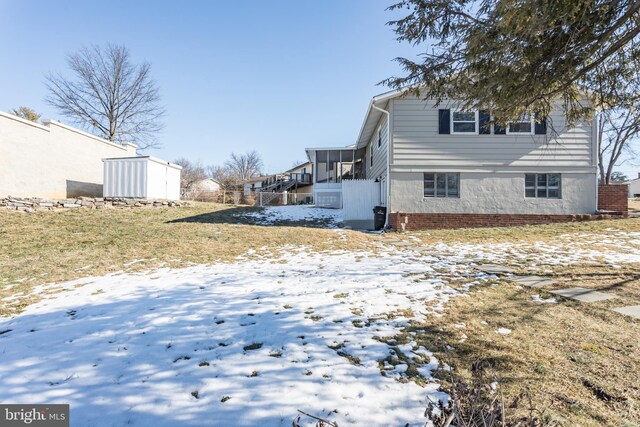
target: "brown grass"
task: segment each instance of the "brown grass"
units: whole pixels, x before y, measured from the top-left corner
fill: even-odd
[[[512,242],[510,243],[553,242],[559,235],[588,233],[595,234],[609,234],[608,229],[614,229],[620,231],[631,231],[636,232],[640,231],[640,218],[623,219],[565,223],[511,227],[441,230],[431,230],[419,231],[403,234],[417,237],[425,243],[435,243],[443,241],[447,243],[455,243]]]
[[[439,356],[447,359],[459,374],[470,379],[469,368],[480,360],[486,360],[493,366],[501,380],[506,399],[510,401],[523,391],[530,391],[538,408],[544,408],[549,425],[572,426],[640,426],[640,383],[637,378],[640,371],[640,322],[613,312],[609,308],[640,302],[639,267],[634,264],[620,270],[592,265],[586,266],[556,267],[551,277],[560,281],[554,288],[573,286],[593,288],[619,295],[619,299],[587,304],[559,298],[557,304],[543,304],[532,301],[531,296],[537,294],[544,298],[554,297],[546,291],[509,284],[476,287],[468,298],[455,298],[448,303],[445,317],[433,319],[428,325],[418,325],[413,328],[418,331],[417,341],[434,349]],[[455,348],[446,355],[439,352],[438,340],[443,340]],[[523,408],[510,411],[510,417],[515,418],[526,415]],[[499,328],[511,328],[512,334],[502,335],[495,332]],[[463,322],[467,327],[455,327]]]
[[[619,269],[597,262],[588,265],[548,266],[534,274],[551,276],[559,282],[556,287],[577,286],[597,288],[620,296],[618,300],[587,304],[558,299],[559,304],[542,304],[531,301],[531,295],[538,293],[544,298],[550,298],[550,293],[506,283],[473,288],[469,297],[451,299],[443,317],[432,317],[428,324],[411,326],[418,334],[411,338],[437,351],[439,338],[454,347],[449,360],[462,375],[478,359],[490,360],[502,380],[508,399],[527,388],[541,405],[550,405],[547,412],[559,426],[639,425],[640,322],[610,311],[611,307],[640,302],[640,265],[628,264]],[[338,249],[373,249],[379,241],[417,238],[424,243],[556,242],[560,235],[613,234],[617,231],[640,232],[640,220],[635,219],[507,228],[458,230],[439,230],[382,236],[314,228],[316,224],[268,226],[257,226],[233,214],[249,209],[210,204],[196,204],[186,208],[84,210],[26,214],[0,210],[0,315],[14,315],[25,305],[38,299],[35,295],[2,302],[4,297],[30,293],[36,285],[119,271],[145,270],[160,266],[184,266],[193,263],[230,262],[251,248],[265,254],[285,245],[306,246],[315,251]],[[501,327],[512,329],[511,335],[500,335],[494,331]],[[466,323],[463,330],[453,325]],[[463,333],[468,339],[460,342]],[[531,248],[532,261],[536,251]]]
[[[258,226],[236,214],[257,209],[196,202],[193,206],[177,208],[129,208],[123,209],[44,211],[31,214],[14,211],[0,210],[0,299],[22,293],[29,294],[34,286],[46,283],[65,281],[93,275],[101,275],[118,271],[138,271],[163,266],[176,267],[203,263],[228,262],[252,249],[262,253],[267,253],[285,245],[306,246],[313,250],[368,248],[367,242],[380,237],[346,230],[339,235],[336,231],[318,228],[317,224],[309,223],[303,228],[296,226]],[[35,301],[38,297],[33,296],[0,304],[0,315],[15,314],[26,305]]]

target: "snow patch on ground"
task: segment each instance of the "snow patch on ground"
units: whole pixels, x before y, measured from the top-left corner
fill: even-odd
[[[455,268],[434,258],[412,258],[403,253],[389,250],[381,256],[364,253],[311,254],[296,248],[285,248],[278,259],[249,255],[237,263],[174,269],[164,268],[153,272],[93,277],[39,289],[60,291],[31,306],[14,319],[0,319],[0,330],[12,330],[0,336],[0,401],[7,403],[32,402],[71,403],[73,426],[137,425],[142,426],[290,426],[299,409],[347,425],[425,425],[424,410],[428,400],[446,399],[430,375],[439,363],[429,351],[413,342],[396,347],[373,337],[392,337],[411,321],[423,321],[438,312],[449,297],[456,294],[435,270]],[[427,382],[426,388],[407,380],[407,364],[378,366],[380,361],[399,351],[409,358]]]
[[[557,300],[556,299],[552,297],[547,299],[544,299],[537,294],[531,296],[533,302],[546,303],[556,304],[557,302]]]
[[[317,223],[326,225],[330,227],[336,227],[342,223],[342,209],[336,209],[320,208],[310,205],[294,205],[290,206],[274,206],[266,207],[259,211],[238,213],[237,215],[254,220],[256,224],[263,225],[270,225],[283,222]]]
[[[577,235],[560,235],[552,242],[473,244],[462,243],[425,245],[423,251],[430,247],[434,253],[443,253],[452,261],[476,260],[488,263],[515,263],[528,268],[537,270],[544,266],[551,266],[590,262],[614,265],[640,262],[640,232],[616,232],[613,237],[608,235],[587,234]],[[534,253],[536,262],[530,262]]]

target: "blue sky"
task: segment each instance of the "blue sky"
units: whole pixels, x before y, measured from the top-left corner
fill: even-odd
[[[388,90],[376,83],[400,71],[393,57],[410,55],[414,48],[397,42],[391,28],[384,24],[396,15],[385,10],[394,0],[310,0],[180,1],[20,1],[0,0],[0,37],[5,41],[0,48],[3,65],[0,69],[0,110],[6,111],[21,105],[30,106],[47,118],[70,122],[45,104],[44,75],[49,72],[66,72],[65,56],[85,45],[115,43],[128,45],[134,60],[152,63],[152,74],[159,86],[167,113],[165,120],[166,127],[159,139],[164,148],[148,153],[169,160],[185,157],[207,164],[220,164],[233,152],[244,152],[255,149],[262,155],[267,171],[272,172],[289,168],[294,161],[305,159],[304,146],[347,145],[355,141],[371,96]]]

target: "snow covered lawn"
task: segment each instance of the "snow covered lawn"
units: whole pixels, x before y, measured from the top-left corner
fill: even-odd
[[[388,248],[382,256],[354,252],[310,254],[299,248],[284,248],[276,259],[249,255],[236,263],[96,277],[41,288],[62,290],[27,308],[20,316],[0,321],[0,358],[0,402],[71,403],[72,426],[290,426],[299,409],[350,426],[423,426],[427,399],[445,398],[429,376],[438,363],[428,350],[415,344],[387,341],[412,320],[423,321],[436,313],[454,292],[439,276],[437,270],[447,269],[457,275],[458,267],[433,258],[415,258]]]

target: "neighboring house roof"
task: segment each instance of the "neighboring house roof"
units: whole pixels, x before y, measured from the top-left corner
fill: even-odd
[[[205,178],[194,182],[194,184],[198,184],[206,182],[211,182],[215,183],[219,185],[221,185],[222,184],[218,181],[212,178]]]
[[[302,163],[284,172],[285,174],[293,171],[297,169],[299,169],[307,165],[312,165],[312,163],[311,161],[307,161],[307,162]]]

